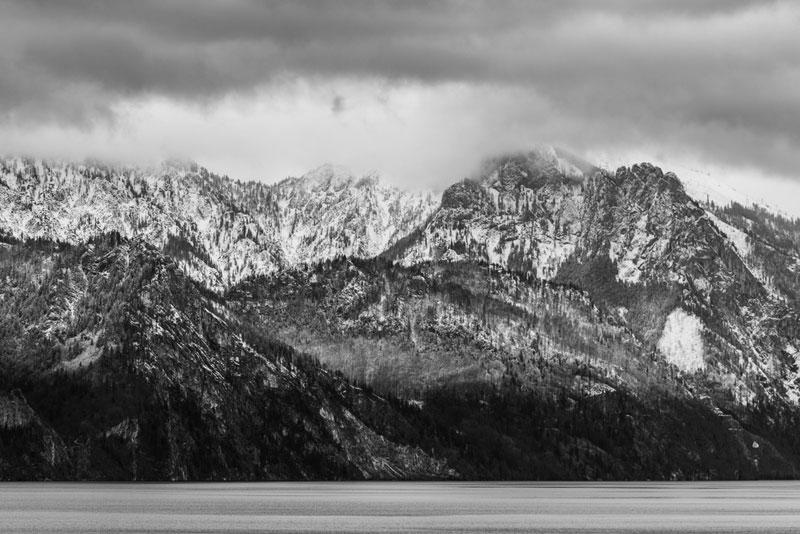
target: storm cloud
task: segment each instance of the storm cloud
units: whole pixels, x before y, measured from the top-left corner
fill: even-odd
[[[61,0],[57,2],[0,0],[0,120],[6,126],[4,138],[31,125],[88,130],[115,126],[124,110],[139,102],[173,102],[205,113],[224,102],[296,97],[297,86],[317,88],[321,108],[340,121],[354,120],[368,94],[381,102],[390,118],[400,90],[403,100],[416,88],[438,103],[448,100],[433,93],[461,95],[462,108],[445,108],[449,114],[474,114],[476,131],[469,150],[494,149],[495,145],[555,142],[580,151],[662,151],[669,155],[685,151],[698,161],[747,168],[771,176],[795,179],[800,160],[800,6],[797,2],[609,0],[519,1],[290,1],[280,2],[188,0],[89,1]],[[434,112],[424,123],[434,141],[444,143],[455,133],[445,122],[468,120]]]

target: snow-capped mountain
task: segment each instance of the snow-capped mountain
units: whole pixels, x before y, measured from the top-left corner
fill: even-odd
[[[422,227],[389,249],[387,256],[409,266],[425,261],[477,261],[590,290],[593,299],[616,311],[643,343],[687,373],[699,372],[722,385],[719,389],[741,404],[751,402],[764,393],[795,402],[800,395],[796,358],[798,310],[786,304],[786,296],[773,291],[755,261],[741,250],[742,236],[686,194],[677,176],[645,163],[611,173],[597,169],[591,174],[564,171],[555,154],[538,151],[493,160],[476,179],[462,181],[444,192],[441,206]]]
[[[126,237],[140,237],[176,258],[191,277],[217,290],[247,277],[303,262],[317,261],[342,255],[375,255],[420,224],[435,207],[437,200],[430,194],[408,193],[383,184],[375,174],[359,178],[338,167],[323,166],[299,178],[290,178],[276,185],[237,182],[192,165],[165,165],[158,169],[64,164],[16,158],[0,160],[0,228],[18,238],[43,238],[76,244],[103,233],[115,231]]]
[[[588,176],[579,167],[560,157],[553,150],[547,151],[539,149],[526,154],[508,155],[488,161],[476,178],[465,180],[450,187],[443,193],[441,205],[423,228],[394,246],[391,255],[407,265],[430,259],[469,259],[485,261],[518,270],[534,272],[540,278],[548,279],[555,275],[559,266],[574,250],[579,229],[575,224],[582,204],[583,185]]]
[[[581,478],[676,478],[794,476],[800,471],[796,424],[800,419],[800,223],[757,207],[703,203],[689,197],[678,176],[647,163],[606,171],[559,149],[539,147],[490,159],[472,177],[446,188],[440,199],[383,185],[375,173],[360,177],[330,165],[272,185],[236,182],[191,165],[167,165],[155,170],[4,159],[0,166],[0,298],[9,309],[0,336],[0,418],[36,437],[35,449],[58,451],[43,472],[74,456],[59,438],[92,439],[105,453],[92,457],[94,473],[103,473],[106,454],[128,470],[155,457],[144,445],[171,427],[192,443],[208,439],[225,445],[210,457],[240,462],[232,477],[339,476],[314,458],[329,451],[341,469],[357,469],[358,476]],[[151,421],[131,405],[121,420],[112,409],[99,422],[85,410],[77,417],[90,434],[76,434],[68,418],[50,408],[65,400],[83,406],[70,392],[88,380],[95,395],[108,399],[107,384],[126,383],[139,404],[154,394],[169,421]],[[306,440],[308,456],[283,456],[276,466],[245,452],[260,443],[297,445]],[[156,472],[187,479],[188,459],[176,452],[175,463]],[[68,389],[50,388],[66,373]],[[248,416],[256,419],[257,436],[247,430]],[[265,402],[271,411],[263,418],[256,409]]]
[[[309,263],[342,255],[361,257],[374,257],[422,223],[438,204],[438,199],[431,194],[419,194],[384,186],[376,173],[357,178],[344,168],[326,165],[297,178],[290,178],[280,182],[271,188],[273,202],[277,207],[277,234],[285,261],[290,265]]]

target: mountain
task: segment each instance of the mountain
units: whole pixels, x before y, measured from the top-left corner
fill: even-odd
[[[800,221],[776,214],[758,206],[746,206],[735,202],[722,206],[717,205],[712,202],[705,205],[706,210],[712,215],[717,226],[727,235],[750,270],[759,280],[769,292],[791,303],[796,309],[800,307]]]
[[[578,229],[574,223],[581,205],[582,185],[586,176],[579,168],[558,156],[554,150],[547,151],[539,149],[526,154],[513,154],[489,160],[475,179],[467,179],[448,188],[443,194],[440,206],[423,226],[391,248],[387,256],[408,265],[429,259],[466,260],[484,261],[521,271],[529,271],[544,279],[552,278],[559,265],[573,252]]]
[[[75,246],[41,241],[7,244],[0,249],[0,300],[15,313],[2,316],[2,381],[0,403],[0,479],[55,478],[152,480],[454,477],[455,471],[415,447],[397,444],[383,436],[386,417],[394,428],[402,428],[404,417],[383,399],[354,387],[288,346],[265,337],[256,327],[240,320],[221,299],[187,278],[171,260],[141,241],[128,241],[115,234]]]
[[[798,310],[770,288],[754,260],[736,246],[737,235],[715,215],[687,196],[677,176],[645,163],[611,173],[599,170],[590,176],[565,174],[556,164],[554,156],[535,152],[497,159],[476,179],[459,182],[444,192],[441,206],[425,224],[387,250],[386,257],[410,266],[426,260],[464,261],[484,263],[586,290],[593,301],[617,316],[649,350],[655,350],[687,373],[700,372],[705,380],[719,383],[717,403],[729,404],[723,397],[733,396],[734,403],[746,404],[762,394],[796,403],[800,385],[794,356],[798,342]],[[780,263],[790,269],[794,263]]]
[[[311,478],[672,479],[796,477],[800,469],[800,378],[796,355],[800,346],[800,234],[798,222],[756,207],[692,200],[677,176],[647,163],[606,171],[557,148],[539,148],[489,159],[474,175],[447,188],[439,199],[384,186],[375,174],[359,177],[332,165],[272,185],[236,182],[190,165],[167,165],[157,170],[5,160],[0,168],[0,236],[4,236],[0,295],[9,312],[0,330],[0,449],[2,477],[232,479]]]
[[[772,406],[730,404],[723,413],[716,402],[717,386],[710,380],[684,372],[645,343],[618,316],[596,307],[586,291],[471,262],[427,262],[408,267],[382,260],[341,259],[247,280],[230,291],[225,298],[246,317],[359,384],[374,389],[379,395],[400,397],[418,406],[432,430],[423,433],[421,447],[444,457],[460,473],[469,478],[576,479],[689,479],[795,476],[798,450],[782,446],[797,419]],[[763,408],[776,417],[776,428],[761,426]],[[650,297],[658,295],[660,288],[652,288]]]
[[[187,275],[218,291],[248,276],[270,272],[291,265],[343,255],[374,255],[421,223],[437,204],[431,195],[404,192],[382,184],[375,174],[359,178],[337,167],[323,166],[302,177],[288,179],[272,186],[256,182],[237,182],[190,164],[166,164],[157,170],[89,164],[79,165],[15,158],[0,159],[0,227],[16,238],[41,238],[77,244],[104,233],[117,232],[123,236],[141,238],[175,258]]]

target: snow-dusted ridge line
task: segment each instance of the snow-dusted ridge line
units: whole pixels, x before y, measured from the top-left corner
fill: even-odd
[[[39,237],[76,243],[113,230],[127,237],[142,238],[158,248],[165,248],[192,277],[214,289],[223,289],[246,277],[261,274],[293,264],[318,261],[341,255],[369,256],[376,255],[420,224],[439,203],[431,193],[404,191],[383,183],[375,172],[359,177],[340,167],[325,165],[299,178],[290,178],[275,184],[236,181],[212,173],[193,164],[167,162],[156,169],[56,162],[18,158],[0,159],[0,226],[16,237]]]

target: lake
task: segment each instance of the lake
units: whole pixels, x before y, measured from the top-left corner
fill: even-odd
[[[800,532],[800,482],[620,483],[485,483],[348,482],[342,483],[107,483],[0,483],[0,532],[261,532],[265,531],[374,532],[623,532],[719,533],[724,532]]]

